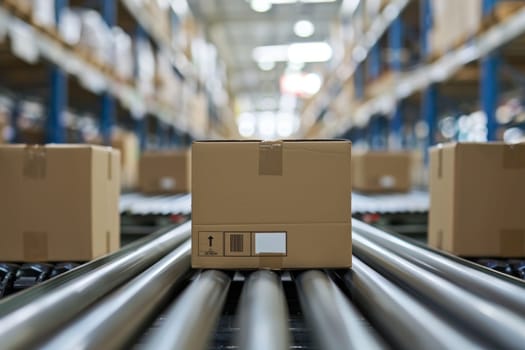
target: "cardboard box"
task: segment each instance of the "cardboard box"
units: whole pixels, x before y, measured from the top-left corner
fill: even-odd
[[[390,192],[408,192],[411,188],[411,154],[408,152],[388,152],[371,151],[365,152],[354,153],[352,157],[352,188],[357,191],[381,193]]]
[[[189,150],[184,150],[172,151],[145,151],[140,159],[139,172],[139,187],[141,192],[148,193],[187,193],[191,191],[191,154]]]
[[[13,145],[0,147],[0,220],[2,227],[0,234],[0,261],[86,261],[117,250],[120,246],[119,217],[119,153],[107,147],[76,145],[56,145],[36,146]]]
[[[432,0],[431,4],[432,12],[432,28],[429,34],[429,43],[431,52],[436,53],[443,54],[452,49],[457,42],[464,42],[478,31],[482,22],[482,0]]]
[[[133,189],[137,186],[139,161],[139,141],[135,134],[131,132],[121,131],[115,131],[112,136],[112,147],[120,151],[121,157],[121,185],[123,189]]]
[[[193,180],[192,207],[192,267],[199,268],[247,269],[264,268],[278,269],[287,268],[347,268],[351,266],[351,184],[350,171],[351,145],[349,141],[335,140],[319,141],[292,140],[271,142],[249,141],[212,141],[194,142],[192,150],[192,176]]]
[[[482,257],[525,257],[525,216],[523,212],[523,198],[525,198],[525,144],[507,145],[500,143],[453,143],[431,148],[430,154],[430,189],[431,199],[428,240],[430,246],[463,256]]]

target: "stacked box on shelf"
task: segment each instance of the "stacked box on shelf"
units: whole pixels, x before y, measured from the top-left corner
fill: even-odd
[[[193,94],[192,103],[190,107],[190,118],[189,120],[190,124],[190,128],[193,132],[198,133],[206,132],[208,128],[208,120],[209,122],[208,113],[208,102],[205,94],[201,92],[194,95]]]
[[[123,189],[133,189],[137,186],[138,176],[139,152],[139,142],[137,136],[131,132],[120,130],[116,130],[112,136],[112,147],[120,151],[121,157],[121,185]]]
[[[495,6],[494,11],[494,17],[498,20],[502,20],[513,14],[517,11],[521,10],[525,7],[525,3],[522,1],[518,1],[507,0],[503,1],[499,1]]]
[[[157,1],[142,1],[144,15],[153,20],[153,24],[156,29],[152,29],[157,32],[161,35],[163,39],[171,39],[171,19],[170,15],[171,7],[169,6],[169,2]]]
[[[44,107],[40,102],[28,100],[20,101],[19,115],[17,119],[18,121],[18,137],[21,142],[31,144],[43,144],[45,140],[44,124],[45,118],[45,111]]]
[[[432,0],[431,6],[432,6],[433,23],[429,38],[431,51],[435,54],[442,54],[453,48],[459,42],[461,43],[478,31],[481,25],[482,15],[482,0]]]
[[[28,0],[4,0],[5,5],[13,9],[19,14],[25,17],[34,24],[45,27],[56,27],[55,14],[55,0],[40,0],[36,1]]]
[[[74,48],[85,59],[106,73],[111,75],[123,81],[128,81],[132,78],[134,69],[133,62],[132,42],[130,36],[119,27],[109,27],[100,14],[95,10],[80,8],[72,8],[66,7],[61,12],[58,27],[58,31],[60,36],[63,41]]]
[[[169,58],[164,52],[157,52],[156,57],[156,64],[155,81],[157,96],[160,100],[167,104],[174,110],[178,110],[180,107],[182,102],[181,93],[181,80],[175,73]]]
[[[115,73],[118,78],[126,81],[130,81],[133,77],[134,69],[134,62],[133,45],[131,37],[123,30],[119,27],[114,27],[110,30],[112,31],[113,43],[114,47],[113,52],[113,61]]]
[[[56,27],[55,8],[55,0],[38,0],[32,2],[32,18],[35,23],[45,27],[49,27],[54,28]]]
[[[153,96],[155,92],[155,76],[156,68],[155,57],[153,49],[149,41],[143,39],[139,39],[135,41],[135,48],[137,51],[137,82],[137,87],[139,91],[142,95],[149,96]]]
[[[379,16],[380,12],[387,1],[385,0],[365,0],[363,3],[364,6],[362,11],[364,27],[368,30],[375,19]]]

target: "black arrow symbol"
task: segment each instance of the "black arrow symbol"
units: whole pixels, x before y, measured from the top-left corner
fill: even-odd
[[[212,242],[214,238],[214,237],[210,235],[208,238],[209,242],[209,247],[212,247]]]

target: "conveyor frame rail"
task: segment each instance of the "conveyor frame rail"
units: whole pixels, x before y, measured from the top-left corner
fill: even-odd
[[[146,269],[190,237],[191,229],[191,222],[187,222],[147,243],[140,246],[135,250],[82,275],[65,282],[60,288],[53,288],[51,293],[45,293],[22,306],[15,296],[0,305],[5,305],[12,311],[0,317],[0,337],[3,347],[9,349],[25,349],[33,347],[36,343],[43,340],[109,292]],[[16,304],[17,308],[13,308],[9,303]],[[23,297],[25,302],[27,297]]]

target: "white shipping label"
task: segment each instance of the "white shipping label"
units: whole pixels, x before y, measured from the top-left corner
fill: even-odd
[[[255,254],[286,254],[286,232],[255,232]]]
[[[175,189],[176,184],[176,180],[172,177],[162,177],[159,181],[159,185],[162,190],[171,190]]]
[[[382,176],[379,180],[379,183],[382,188],[392,188],[395,186],[396,182],[396,178],[390,175],[384,175],[386,176]]]

